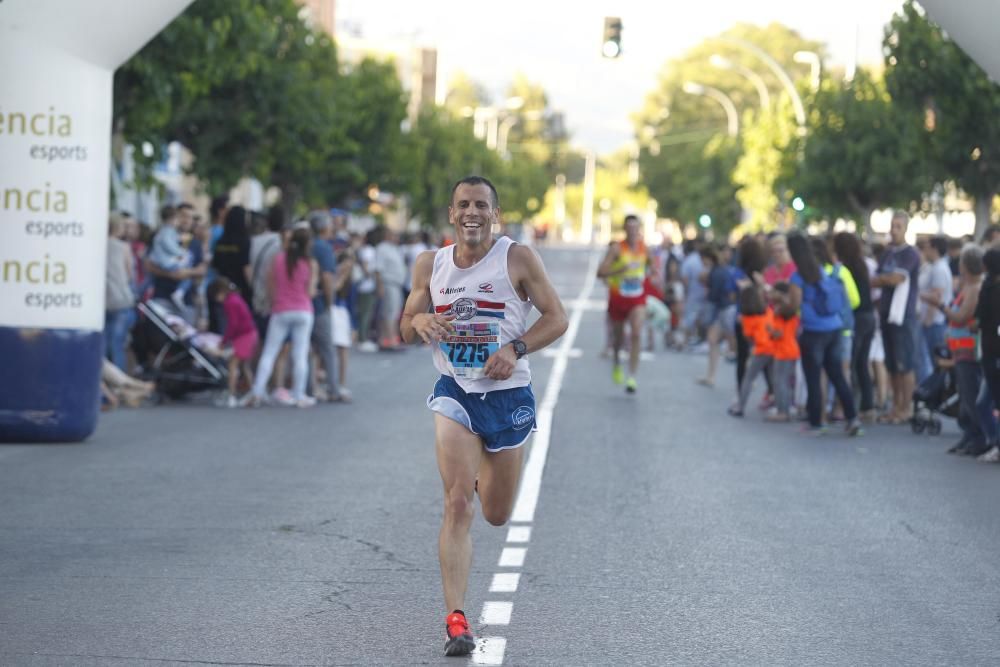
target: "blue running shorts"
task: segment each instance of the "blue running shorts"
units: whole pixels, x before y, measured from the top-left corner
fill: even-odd
[[[535,399],[530,385],[526,386],[483,393],[466,393],[451,376],[442,375],[436,383],[432,393],[427,400],[427,406],[433,411],[463,425],[482,439],[487,450],[493,452],[520,447],[535,429]]]

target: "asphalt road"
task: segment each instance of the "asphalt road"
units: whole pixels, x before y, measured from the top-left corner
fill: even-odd
[[[476,551],[466,610],[481,637],[496,638],[474,659],[513,665],[996,665],[1000,657],[1000,468],[944,455],[955,430],[933,438],[886,426],[872,427],[862,439],[801,437],[795,425],[765,425],[757,412],[740,421],[724,414],[733,390],[732,367],[725,366],[715,391],[694,384],[705,357],[659,351],[642,365],[638,395],[630,398],[610,382],[609,362],[599,357],[604,335],[600,285],[587,303],[576,303],[590,259],[583,249],[543,250],[553,280],[569,307],[583,308],[555,411],[548,455],[529,542],[505,544],[509,533],[476,520]],[[0,446],[0,665],[456,665],[469,660],[442,658],[444,611],[435,549],[442,494],[433,455],[432,420],[423,402],[435,378],[427,350],[352,356],[353,404],[294,409],[223,410],[203,401],[108,413],[89,442],[73,445]],[[535,394],[541,399],[554,364],[552,357],[534,354]],[[521,573],[516,593],[489,592],[495,573]],[[479,621],[488,601],[511,615],[506,625]],[[498,566],[504,548],[526,549],[522,566]]]

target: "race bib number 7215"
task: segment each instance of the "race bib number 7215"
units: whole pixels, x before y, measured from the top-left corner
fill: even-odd
[[[455,333],[442,339],[439,344],[441,351],[454,371],[455,376],[473,379],[483,377],[485,364],[491,355],[500,349],[500,328],[498,322],[477,322],[471,323],[451,322]]]

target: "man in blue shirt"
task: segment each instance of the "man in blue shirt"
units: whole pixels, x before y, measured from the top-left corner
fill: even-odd
[[[886,423],[899,424],[908,422],[912,415],[912,397],[915,386],[915,367],[919,321],[916,312],[920,255],[914,247],[906,243],[905,236],[910,218],[905,212],[896,211],[890,223],[890,242],[878,267],[878,274],[870,280],[872,287],[882,288],[879,306],[885,355],[885,364],[890,374],[893,398],[893,409],[880,420]],[[901,318],[891,316],[893,298],[897,289],[904,289],[908,292]]]
[[[326,401],[336,401],[340,399],[340,394],[336,379],[335,364],[335,349],[332,332],[332,310],[336,296],[335,278],[336,270],[336,260],[332,246],[333,231],[333,222],[331,216],[323,211],[314,211],[308,218],[314,235],[313,256],[319,266],[320,276],[317,291],[313,299],[314,319],[311,340],[313,348],[320,359],[326,374]],[[315,372],[310,374],[312,395],[319,396]]]

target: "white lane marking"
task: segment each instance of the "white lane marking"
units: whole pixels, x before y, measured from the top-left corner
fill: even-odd
[[[503,573],[494,573],[489,592],[494,593],[512,593],[516,592],[519,584],[520,573]]]
[[[500,625],[509,625],[512,613],[512,602],[508,601],[487,601],[484,605],[480,620],[480,624],[495,626]]]
[[[506,542],[511,543],[526,543],[530,541],[530,539],[532,528],[529,526],[511,526],[509,529]]]
[[[557,357],[562,353],[559,349],[547,348],[542,351],[542,356],[546,358],[553,358]],[[581,358],[583,355],[583,350],[580,348],[574,348],[569,350],[568,355],[571,358]]]
[[[482,637],[476,640],[476,647],[471,656],[471,663],[482,665],[502,665],[503,661],[506,643],[506,639],[502,637]]]
[[[529,523],[533,521],[549,446],[552,418],[567,367],[570,354],[578,332],[584,311],[580,304],[588,299],[595,286],[599,254],[592,253],[584,284],[572,310],[568,330],[561,340],[544,396],[537,410],[536,417],[537,431],[533,437],[528,460],[524,470],[521,485],[511,519],[514,522]]]
[[[502,551],[499,561],[498,566],[503,567],[521,567],[525,559],[527,549],[523,548],[505,547]]]

